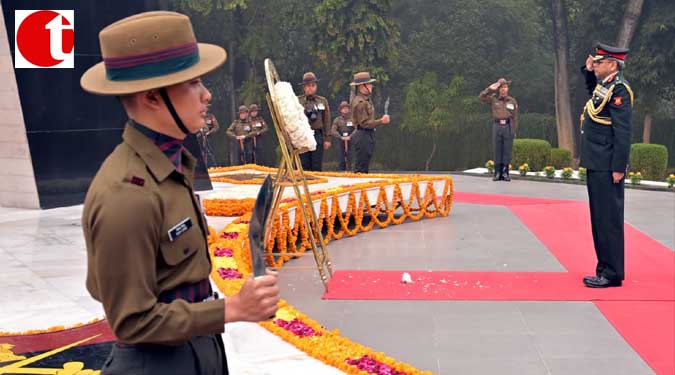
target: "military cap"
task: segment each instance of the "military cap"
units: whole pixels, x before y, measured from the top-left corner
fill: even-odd
[[[598,61],[602,60],[606,58],[611,59],[618,61],[624,62],[629,49],[616,47],[601,43],[597,43],[594,57],[593,58],[594,61]]]
[[[371,83],[376,82],[376,79],[372,78],[371,77],[369,72],[359,72],[354,75],[354,81],[350,83],[350,86],[356,86]]]
[[[249,112],[248,107],[244,105],[241,105],[239,108],[239,113],[245,113]]]
[[[257,104],[251,104],[248,109],[249,111],[250,112],[259,111],[259,108]]]
[[[339,110],[340,110],[345,107],[350,107],[350,104],[346,101],[342,101],[339,106]]]

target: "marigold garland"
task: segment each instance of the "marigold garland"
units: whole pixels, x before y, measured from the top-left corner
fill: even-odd
[[[259,324],[277,336],[313,357],[348,374],[361,375],[388,373],[393,370],[396,374],[409,375],[431,375],[431,372],[419,370],[410,365],[396,360],[372,349],[356,343],[341,335],[339,330],[328,330],[290,305],[286,301],[282,300],[278,311],[273,319]],[[211,276],[220,291],[227,296],[235,295],[241,288],[245,279],[251,275],[251,261],[247,238],[248,234],[248,220],[249,214],[234,221],[223,230],[219,236],[210,236],[209,249],[212,259],[224,258],[231,258],[236,264],[236,271],[242,274],[242,279],[230,279],[221,277],[219,271],[213,266]],[[279,216],[277,222],[283,222],[283,218]],[[239,233],[235,237],[232,233]],[[299,235],[295,230],[295,236]]]
[[[30,330],[15,332],[0,331],[0,337],[18,336],[29,335],[41,334],[57,332],[78,328],[88,325],[94,324],[105,320],[101,318],[96,318],[84,323],[77,323],[69,326],[59,325],[44,329]]]

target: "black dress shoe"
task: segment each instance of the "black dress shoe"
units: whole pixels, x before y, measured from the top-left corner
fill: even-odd
[[[493,181],[498,181],[502,179],[502,173],[501,164],[496,164],[494,174]]]
[[[509,168],[507,164],[503,169],[503,174],[502,172],[503,180],[507,182],[511,181],[509,174]]]
[[[585,286],[591,288],[598,288],[619,287],[622,285],[622,281],[618,280],[610,280],[602,276],[593,276],[589,277],[585,277],[583,281]]]

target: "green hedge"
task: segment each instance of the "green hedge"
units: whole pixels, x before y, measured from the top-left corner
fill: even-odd
[[[513,161],[512,159],[513,168],[516,169],[524,163],[528,163],[532,171],[541,171],[546,166],[550,159],[551,155],[551,144],[547,141],[539,139],[515,139],[513,147]]]
[[[568,167],[572,167],[572,155],[570,151],[566,149],[556,148],[552,148],[550,155],[550,165],[554,166],[557,169],[562,169]]]
[[[630,167],[630,171],[635,172],[641,172],[644,179],[659,181],[663,180],[666,176],[666,172],[668,160],[668,151],[665,146],[657,144],[645,144],[639,143],[631,145]]]

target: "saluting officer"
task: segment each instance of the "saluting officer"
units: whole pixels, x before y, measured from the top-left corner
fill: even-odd
[[[332,125],[331,134],[335,139],[338,145],[335,149],[337,151],[339,163],[338,170],[343,171],[351,169],[351,154],[349,145],[351,140],[351,135],[355,128],[350,115],[350,106],[347,101],[343,101],[340,103],[339,110],[340,116],[336,117]]]
[[[586,80],[586,84],[591,97],[585,105],[582,116],[580,165],[587,168],[587,185],[591,218],[592,232],[597,259],[596,275],[584,278],[584,283],[587,287],[598,288],[621,286],[624,279],[624,181],[629,162],[631,135],[631,122],[633,99],[633,92],[622,74],[628,49],[619,48],[599,43],[594,54],[588,56],[585,66],[581,68]]]
[[[351,137],[355,158],[355,162],[354,171],[358,173],[368,173],[369,169],[369,165],[374,152],[375,144],[374,132],[377,127],[382,125],[386,125],[390,123],[390,119],[389,115],[385,115],[376,120],[374,107],[371,101],[371,96],[375,79],[371,77],[369,72],[359,72],[354,75],[354,81],[349,85],[357,87],[357,93],[351,103],[352,120],[357,129]]]
[[[260,115],[259,106],[256,104],[251,104],[249,107],[249,120],[251,124],[252,131],[254,134],[252,138],[253,142],[253,160],[255,164],[259,163],[261,151],[258,147],[258,144],[260,140],[262,135],[268,131],[268,126],[264,118]]]
[[[221,337],[226,322],[265,320],[276,312],[278,297],[276,274],[271,273],[263,278],[246,280],[239,294],[226,299],[218,299],[211,290],[209,275],[212,267],[207,248],[208,226],[192,187],[196,160],[183,146],[184,139],[204,127],[208,104],[212,97],[199,78],[223,64],[227,53],[219,46],[197,43],[188,16],[173,12],[146,12],[129,17],[105,27],[99,35],[103,61],[88,70],[81,78],[81,86],[92,94],[118,96],[129,118],[122,136],[123,141],[106,159],[90,185],[84,204],[82,223],[87,251],[87,289],[94,298],[102,303],[108,322],[117,341],[102,369],[103,375],[116,374],[228,374],[228,369]]]
[[[516,136],[518,121],[518,104],[515,98],[508,95],[510,82],[501,77],[497,82],[493,83],[479,94],[479,97],[482,102],[491,106],[491,112],[493,119],[493,144],[495,168],[495,174],[492,181],[510,181],[509,168],[511,161],[513,141]],[[495,90],[499,93],[494,94]]]
[[[243,165],[253,163],[253,138],[256,134],[253,130],[249,117],[248,107],[242,104],[239,108],[238,114],[239,118],[234,121],[227,129],[226,134],[233,140],[231,144],[235,155],[233,164]]]
[[[331,115],[329,105],[327,99],[321,96],[316,95],[318,84],[317,76],[313,72],[308,72],[303,75],[303,80],[300,84],[303,88],[304,94],[298,97],[300,103],[305,109],[305,113],[313,130],[317,146],[315,151],[307,152],[300,155],[302,166],[304,170],[315,171],[321,171],[324,150],[328,150],[331,146],[330,136],[329,136],[331,125]]]

